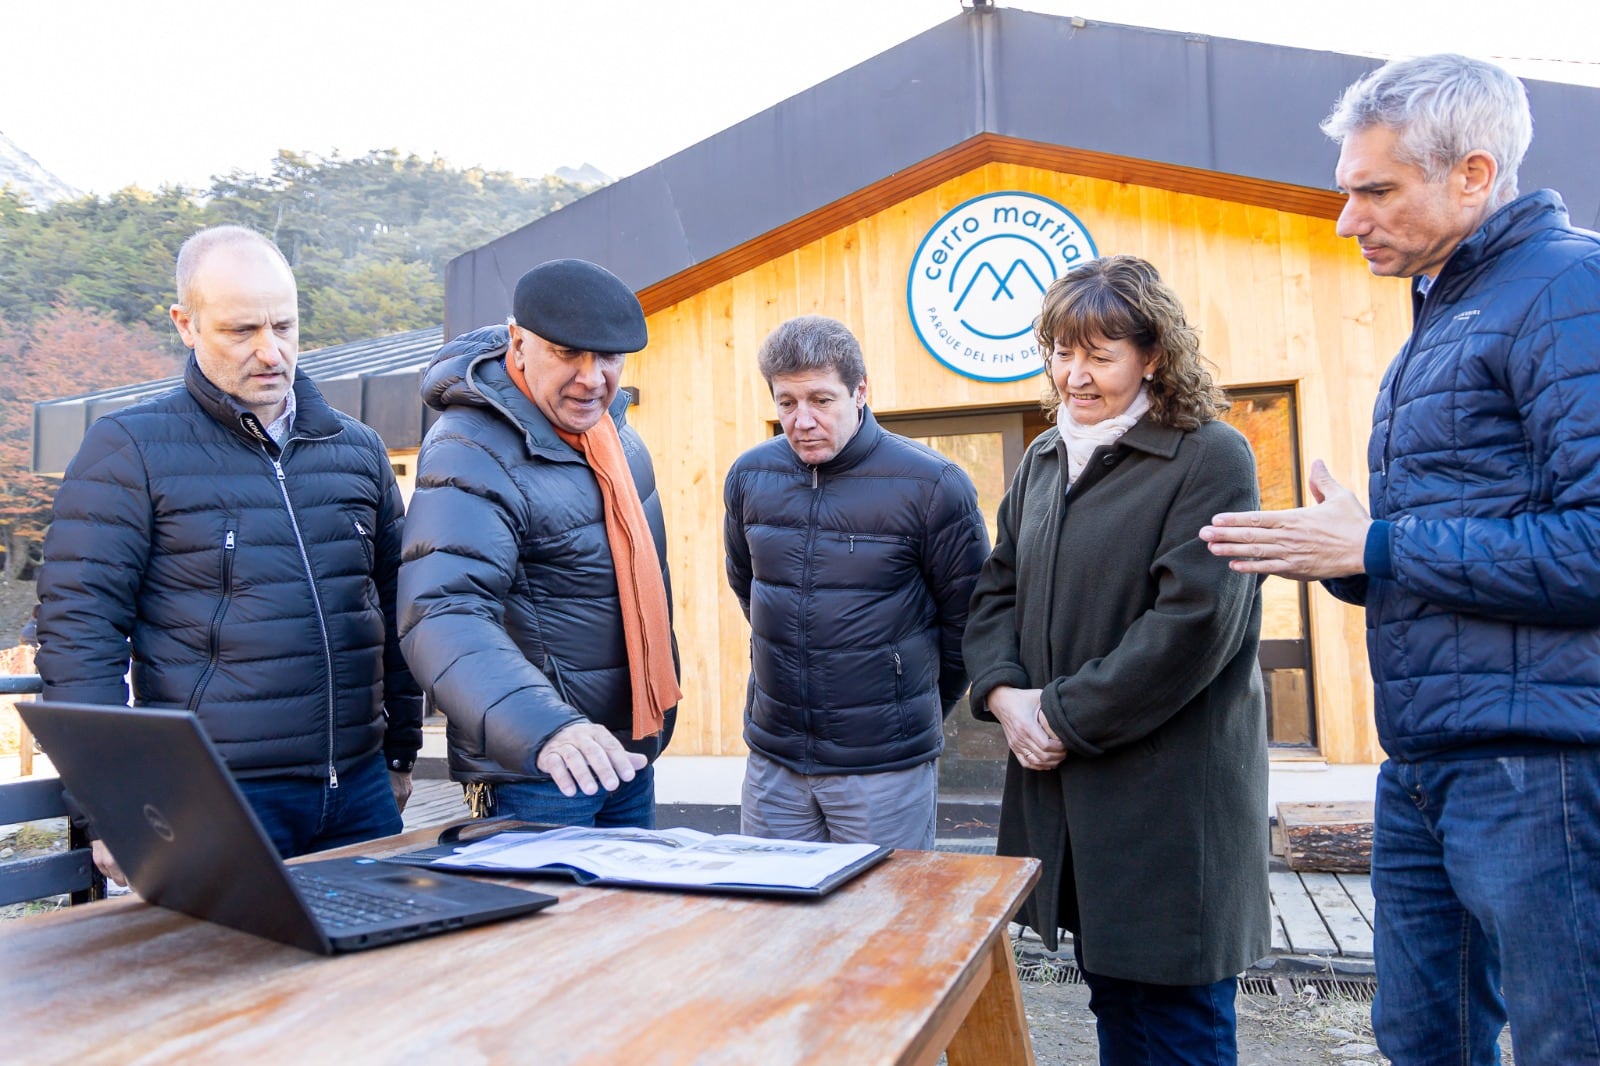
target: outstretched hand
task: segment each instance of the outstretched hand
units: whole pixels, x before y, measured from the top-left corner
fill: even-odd
[[[1313,463],[1309,485],[1315,504],[1290,510],[1219,513],[1198,533],[1213,554],[1229,559],[1229,567],[1236,572],[1275,575],[1306,581],[1349,576],[1365,572],[1364,551],[1371,518],[1356,496],[1334,479],[1321,459]]]
[[[580,791],[592,797],[600,790],[613,791],[623,782],[630,781],[649,762],[644,755],[628,752],[608,729],[588,721],[580,721],[564,727],[549,738],[541,749],[536,759],[537,769],[550,776],[565,797],[573,797]]]

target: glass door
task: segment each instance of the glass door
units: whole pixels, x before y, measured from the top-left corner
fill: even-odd
[[[907,419],[879,418],[886,429],[923,443],[958,463],[972,477],[992,545],[998,507],[1028,442],[1047,425],[1040,414],[1030,420],[1022,410],[996,413]],[[1002,731],[995,725],[972,718],[965,697],[945,720],[945,749],[939,765],[939,788],[943,799],[982,795],[992,799],[1003,785],[1006,748]]]

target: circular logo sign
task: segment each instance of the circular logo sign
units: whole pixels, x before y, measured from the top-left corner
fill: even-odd
[[[973,198],[947,212],[927,233],[914,256],[907,281],[908,311],[920,341],[941,364],[965,376],[989,382],[1009,382],[1035,375],[1044,368],[1032,327],[1047,286],[1069,267],[1098,257],[1092,238],[1072,212],[1045,197],[1023,192],[1000,192]]]

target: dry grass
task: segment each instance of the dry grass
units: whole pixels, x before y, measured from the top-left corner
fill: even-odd
[[[1275,998],[1261,995],[1240,995],[1237,1002],[1237,1011],[1241,1018],[1248,1017],[1269,1025],[1287,1034],[1321,1035],[1332,1029],[1351,1033],[1353,1038],[1368,1042],[1373,1042],[1370,999],[1340,994],[1323,994],[1314,985],[1306,985],[1296,991]]]

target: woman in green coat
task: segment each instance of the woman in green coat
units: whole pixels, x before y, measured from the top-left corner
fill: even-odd
[[[1257,578],[1233,572],[1196,537],[1214,513],[1255,509],[1258,496],[1253,457],[1244,437],[1216,417],[1227,403],[1207,372],[1177,296],[1147,261],[1115,255],[1075,268],[1048,288],[1036,329],[1051,383],[1055,425],[1030,445],[999,509],[997,542],[975,589],[964,645],[975,715],[1002,724],[1009,748],[998,850],[1042,859],[1042,879],[1019,917],[1054,949],[1060,929],[1070,930],[1097,1021],[1102,1063],[1233,1063],[1235,975],[1269,951],[1266,718],[1256,658],[1262,610]]]

